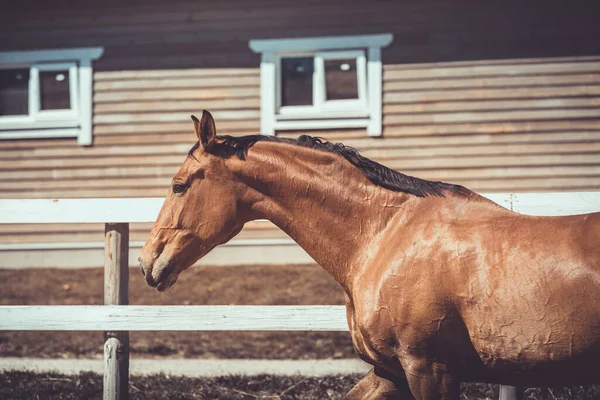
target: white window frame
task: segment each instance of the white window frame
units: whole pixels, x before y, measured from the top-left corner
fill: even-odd
[[[272,135],[278,130],[352,128],[367,128],[368,136],[382,136],[382,75],[381,48],[390,44],[394,38],[391,34],[346,36],[294,39],[279,39],[251,40],[249,46],[254,52],[262,54],[261,67],[261,132]],[[281,58],[313,56],[315,64],[313,76],[313,106],[281,106]],[[326,100],[324,60],[339,58],[356,58],[357,70],[358,99],[340,100]]]
[[[0,139],[18,139],[64,137],[76,137],[79,145],[88,146],[92,144],[92,69],[91,62],[101,56],[104,49],[100,47],[86,48],[10,52],[0,52],[0,69],[30,69],[28,93],[29,114],[21,116],[0,116]],[[56,71],[59,70],[69,70],[70,109],[64,110],[41,110],[39,76],[39,71]]]
[[[288,116],[295,116],[299,115],[307,117],[318,118],[323,118],[328,115],[341,115],[345,114],[354,115],[366,115],[368,111],[366,76],[366,61],[365,52],[361,50],[355,50],[353,51],[335,51],[303,54],[299,55],[297,54],[291,57],[307,56],[312,57],[314,61],[313,86],[313,104],[309,106],[283,106],[281,98],[281,60],[291,56],[279,56],[277,60],[276,97],[276,112],[283,120]],[[337,59],[356,59],[356,66],[358,99],[330,100],[326,100],[326,78],[324,64],[325,60],[334,60]]]

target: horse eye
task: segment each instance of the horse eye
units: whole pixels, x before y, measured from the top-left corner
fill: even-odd
[[[188,187],[184,184],[174,184],[172,188],[173,192],[177,194],[185,192],[185,191],[187,188]]]

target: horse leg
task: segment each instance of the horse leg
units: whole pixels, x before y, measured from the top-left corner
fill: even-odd
[[[344,400],[414,400],[409,388],[406,380],[399,378],[377,368],[373,368],[352,388],[344,398]]]
[[[425,360],[414,360],[402,360],[402,364],[405,369],[406,376],[411,392],[417,400],[458,400],[460,397],[460,382],[452,377],[447,371],[445,365]]]

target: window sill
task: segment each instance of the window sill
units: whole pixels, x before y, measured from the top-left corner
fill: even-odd
[[[277,121],[292,120],[298,120],[313,119],[317,120],[332,119],[339,119],[352,120],[358,118],[368,118],[370,115],[367,110],[361,109],[363,110],[346,111],[342,112],[330,111],[329,112],[325,111],[318,112],[318,111],[302,113],[286,113],[276,114],[275,117]]]
[[[370,118],[340,118],[334,119],[330,118],[328,119],[277,119],[274,123],[274,130],[291,130],[314,129],[333,129],[356,128],[367,128],[370,122]]]
[[[54,119],[56,120],[22,121],[16,121],[12,122],[4,121],[0,121],[0,135],[5,131],[21,131],[37,129],[62,128],[70,128],[79,127],[80,123],[77,119],[69,120],[64,120]]]
[[[8,130],[0,129],[0,140],[27,139],[61,138],[70,138],[77,137],[79,142],[81,131],[80,127],[63,127],[59,128],[52,128],[42,129],[38,128],[34,129]]]

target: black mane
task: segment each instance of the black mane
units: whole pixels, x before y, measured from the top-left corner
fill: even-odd
[[[322,138],[303,135],[296,139],[285,138],[268,135],[252,135],[237,137],[224,135],[218,137],[238,158],[244,159],[249,148],[259,141],[266,141],[293,144],[299,146],[337,154],[342,156],[361,171],[370,182],[392,191],[408,193],[420,197],[425,197],[430,195],[444,197],[445,191],[465,196],[473,193],[462,186],[435,181],[430,181],[406,175],[378,163],[363,156],[355,149],[340,143],[333,143]],[[190,153],[198,147],[194,146]]]

